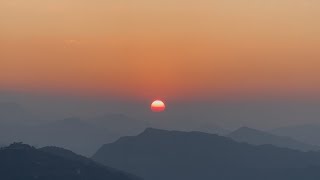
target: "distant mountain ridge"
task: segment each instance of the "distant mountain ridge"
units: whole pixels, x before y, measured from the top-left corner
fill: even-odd
[[[222,134],[225,134],[226,130],[213,123],[208,123],[190,122],[186,123],[181,119],[176,119],[156,120],[151,117],[150,118],[142,119],[134,118],[121,113],[104,113],[98,116],[81,118],[75,117],[47,121],[47,120],[40,119],[33,123],[30,123],[32,117],[28,115],[31,112],[26,111],[24,107],[16,103],[0,103],[0,143],[7,144],[18,141],[19,142],[24,142],[38,147],[51,146],[56,146],[65,148],[77,153],[88,157],[93,155],[102,144],[113,142],[123,136],[135,135],[141,132],[148,127],[162,127],[166,129],[197,130]],[[2,119],[1,112],[5,112],[7,118]]]
[[[304,151],[315,151],[320,150],[319,146],[312,145],[298,141],[289,137],[273,135],[273,134],[259,130],[247,127],[242,127],[238,129],[227,135],[227,137],[231,138],[239,142],[244,142],[255,145],[263,145],[268,144],[280,147],[282,147]]]
[[[172,119],[168,116],[158,117],[152,116],[141,118],[132,117],[122,113],[102,112],[89,117],[73,117],[73,116],[65,118],[59,119],[61,116],[48,117],[42,113],[38,114],[37,110],[25,103],[24,105],[13,102],[0,102],[0,144],[5,144],[7,145],[13,142],[24,142],[38,147],[51,146],[56,146],[65,148],[82,155],[89,157],[93,155],[102,144],[113,142],[123,136],[129,136],[138,134],[148,127],[154,127],[168,129],[191,130],[203,131],[213,133],[224,134],[228,131],[213,123],[193,121],[189,120],[187,123],[185,117],[175,117]],[[47,109],[50,111],[54,111],[54,109]],[[64,115],[68,116],[69,112]]]
[[[222,180],[297,180],[306,179],[311,180],[320,178],[320,154],[315,152],[303,152],[284,148],[280,148],[270,145],[264,145],[258,146],[237,142],[229,138],[216,135],[198,132],[188,132],[170,131],[148,128],[142,133],[136,136],[124,137],[113,143],[104,145],[100,148],[92,158],[101,163],[132,173],[136,174],[148,180],[181,180],[192,180],[196,179],[207,180],[217,179]]]
[[[73,117],[60,120],[39,123],[32,125],[27,125],[24,123],[14,123],[18,122],[11,118],[6,118],[9,120],[7,124],[3,124],[1,113],[0,114],[0,144],[9,144],[12,142],[19,141],[34,145],[38,147],[53,146],[63,147],[87,156],[91,156],[103,143],[112,142],[123,136],[137,134],[147,127],[144,123],[121,114],[109,114],[99,117],[84,119]],[[9,108],[14,107],[20,107],[19,105],[12,103],[12,104],[4,106]],[[7,113],[9,117],[14,117],[11,113]],[[0,107],[0,113],[1,111],[1,105]]]
[[[302,125],[298,125],[283,127],[274,129],[270,131],[272,133],[278,135],[291,137],[298,140],[303,142],[320,146],[320,124],[300,124]]]
[[[140,178],[114,169],[103,166],[83,157],[77,157],[78,155],[74,154],[69,151],[50,147],[50,148],[37,149],[28,145],[19,143],[15,143],[7,147],[0,149],[0,179],[7,180],[78,180],[108,180],[106,179],[115,180],[139,180]],[[68,156],[62,155],[64,150]],[[55,153],[58,149],[59,153]]]

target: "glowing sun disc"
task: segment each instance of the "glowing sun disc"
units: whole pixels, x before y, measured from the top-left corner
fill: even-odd
[[[164,111],[166,107],[163,101],[159,100],[155,100],[151,105],[151,110],[154,112],[160,112]]]

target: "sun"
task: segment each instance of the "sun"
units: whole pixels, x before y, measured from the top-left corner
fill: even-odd
[[[166,107],[163,101],[159,100],[156,100],[152,102],[151,106],[151,110],[154,112],[162,112],[164,111]]]

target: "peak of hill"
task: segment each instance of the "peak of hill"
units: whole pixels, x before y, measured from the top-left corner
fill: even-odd
[[[35,148],[27,144],[23,144],[22,142],[15,142],[15,143],[8,145],[10,146],[4,147],[2,148],[7,150],[9,149],[24,150],[34,150]]]
[[[146,128],[143,132],[139,134],[139,136],[143,136],[152,134],[154,135],[159,134],[163,134],[165,133],[170,134],[175,133],[179,133],[179,131],[169,130],[165,130],[154,128],[149,127],[151,128]]]
[[[301,142],[292,138],[283,136],[278,136],[270,133],[255,129],[247,127],[242,127],[227,135],[227,136],[239,142],[243,142],[255,145],[259,145],[270,144],[275,146],[282,147],[304,151],[319,150],[320,148],[320,147]]]
[[[76,154],[66,150],[49,147],[50,148],[37,149],[28,145],[20,143],[16,143],[7,147],[0,149],[0,179],[11,180],[34,180],[38,179],[45,180],[77,180],[81,179],[86,180],[104,180],[108,179],[117,180],[138,180],[139,178],[129,174],[103,166],[83,157],[83,160],[79,160]]]
[[[320,178],[319,168],[320,164],[320,154],[313,152],[308,153],[284,148],[280,148],[270,145],[256,146],[237,142],[226,137],[210,134],[198,132],[188,132],[170,131],[148,128],[142,133],[136,136],[121,138],[116,142],[102,146],[92,158],[99,162],[137,175],[149,180],[175,180],[179,179],[190,180],[198,179],[205,180],[218,179],[222,180],[247,179],[253,179],[265,180],[269,179],[278,180],[298,180],[312,178]]]
[[[240,128],[229,134],[240,133],[263,133],[264,134],[262,131],[255,129],[247,127],[240,127]]]

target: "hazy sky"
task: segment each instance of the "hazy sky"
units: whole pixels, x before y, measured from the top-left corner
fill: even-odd
[[[281,96],[298,97],[318,97],[320,90],[320,1],[313,0],[163,0],[43,0],[0,0],[0,90],[10,90],[31,92],[77,94],[95,96],[117,96],[139,99],[150,99],[158,97],[170,100],[222,97],[223,98]]]

